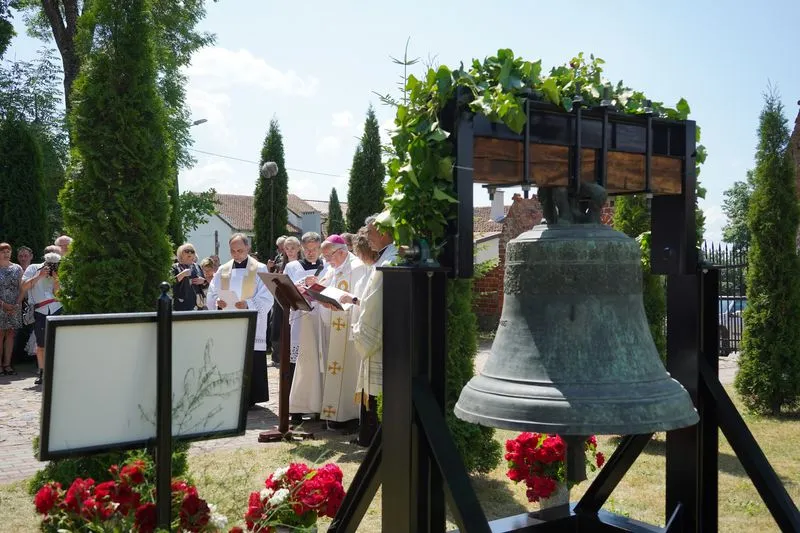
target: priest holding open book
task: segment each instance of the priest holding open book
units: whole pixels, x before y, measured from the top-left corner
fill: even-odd
[[[321,291],[314,291],[314,286],[307,292],[320,303],[321,331],[321,350],[325,363],[323,381],[321,419],[328,421],[331,428],[335,428],[338,424],[357,420],[359,416],[359,405],[355,400],[356,390],[361,359],[354,346],[351,334],[351,324],[355,318],[352,304],[340,304],[339,300],[342,295],[351,293],[356,285],[368,272],[368,267],[348,250],[346,242],[340,235],[331,235],[321,245],[322,254],[329,266],[328,272],[318,281],[325,289]]]

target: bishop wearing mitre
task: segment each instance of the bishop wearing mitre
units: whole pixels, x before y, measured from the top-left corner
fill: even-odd
[[[355,399],[361,358],[355,348],[351,333],[351,323],[356,320],[354,305],[344,304],[345,310],[341,310],[329,305],[322,305],[320,310],[321,324],[321,350],[325,364],[323,368],[322,408],[320,418],[328,421],[330,427],[334,428],[338,424],[359,419],[360,406]],[[322,254],[329,266],[328,272],[318,281],[321,285],[351,294],[358,282],[368,273],[368,267],[353,254],[348,251],[346,241],[340,235],[331,235],[321,245]],[[330,294],[334,300],[339,301],[339,294]]]
[[[250,384],[249,406],[252,407],[257,403],[269,401],[267,381],[266,353],[267,343],[266,334],[267,330],[268,314],[273,305],[273,297],[257,274],[261,272],[268,272],[267,266],[249,255],[250,249],[250,240],[245,234],[237,233],[229,238],[230,253],[232,260],[220,266],[210,284],[207,296],[207,305],[209,309],[253,309],[258,311]]]

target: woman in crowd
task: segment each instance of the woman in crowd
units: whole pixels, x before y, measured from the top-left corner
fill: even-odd
[[[213,277],[217,270],[211,257],[205,257],[199,264],[205,283],[197,286],[198,294],[198,309],[207,310],[206,302],[208,289]]]
[[[36,345],[33,337],[34,319],[34,314],[33,306],[28,304],[27,294],[23,294],[20,304],[21,308],[21,327],[16,330],[14,340],[13,357],[12,361],[20,362],[25,360],[26,353],[35,356]],[[20,245],[17,249],[17,262],[24,272],[32,262],[33,253],[30,247]]]
[[[271,359],[275,365],[278,365],[280,360],[280,344],[281,326],[283,318],[283,311],[279,304],[275,301],[272,312],[270,331],[270,341],[273,347]],[[301,242],[295,237],[286,237],[283,243],[283,249],[284,261],[281,270],[289,263],[300,259],[301,255]]]
[[[207,283],[195,261],[196,259],[196,252],[194,246],[188,242],[178,247],[176,254],[177,263],[173,264],[171,273],[174,280],[173,285],[173,308],[177,311],[183,311],[194,310],[198,308],[198,303],[204,304],[204,302],[198,302],[198,297],[201,292],[201,286]]]
[[[0,367],[0,375],[13,375],[17,373],[11,365],[13,351],[15,331],[22,325],[22,316],[20,307],[21,297],[21,282],[23,271],[20,265],[11,262],[12,252],[11,244],[6,243],[0,243]]]

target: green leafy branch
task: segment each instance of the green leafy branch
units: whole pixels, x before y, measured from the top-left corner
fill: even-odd
[[[381,96],[382,102],[396,108],[395,129],[391,134],[392,145],[387,165],[389,178],[386,188],[385,209],[378,220],[379,224],[392,231],[396,242],[402,244],[417,238],[427,239],[436,250],[444,239],[448,221],[453,218],[458,201],[455,197],[453,183],[453,148],[449,140],[450,133],[440,124],[440,118],[460,87],[468,88],[470,95],[469,110],[504,124],[517,133],[522,131],[527,121],[524,102],[529,97],[559,106],[568,111],[572,110],[574,98],[580,95],[585,105],[592,106],[605,103],[621,113],[637,114],[652,112],[655,116],[676,120],[686,120],[691,112],[688,103],[682,98],[672,107],[648,99],[642,92],[632,90],[621,81],[612,84],[602,76],[604,60],[591,55],[587,59],[582,52],[563,65],[552,68],[548,76],[543,76],[541,61],[531,62],[518,57],[509,49],[500,49],[495,56],[473,61],[471,67],[452,70],[446,66],[430,67],[421,78],[407,72],[407,68],[418,60],[408,60],[407,43],[404,59],[394,61],[404,66],[403,100],[399,101],[389,95]],[[698,146],[696,159],[698,166],[705,160],[706,152],[704,146]],[[701,198],[706,192],[699,186],[698,194]],[[698,126],[697,141],[701,132]]]

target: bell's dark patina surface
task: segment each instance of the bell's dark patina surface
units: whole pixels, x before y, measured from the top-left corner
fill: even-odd
[[[492,427],[572,435],[609,434],[638,434],[670,430],[695,424],[699,419],[687,391],[665,371],[650,333],[642,301],[642,277],[639,246],[633,239],[605,225],[592,223],[540,225],[510,241],[507,247],[503,311],[491,353],[480,375],[473,378],[463,389],[454,413],[463,420]]]

